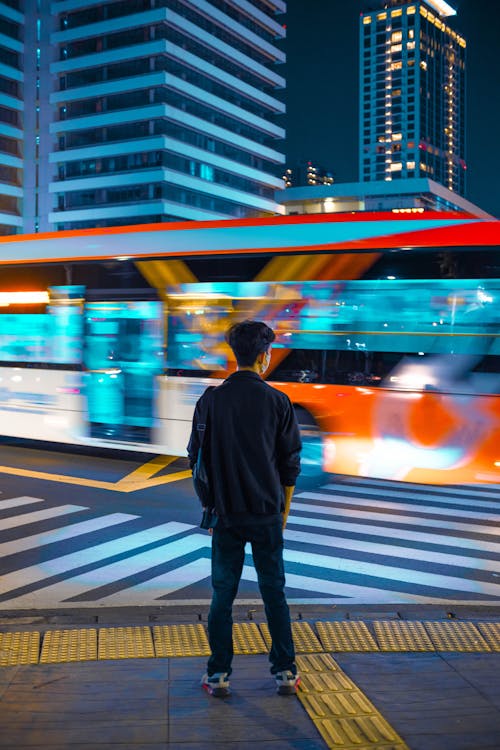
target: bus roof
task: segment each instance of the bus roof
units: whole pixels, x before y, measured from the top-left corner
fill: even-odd
[[[392,212],[300,215],[201,222],[179,222],[100,228],[0,237],[0,264],[43,263],[120,259],[174,258],[205,255],[306,253],[362,250],[367,251],[379,248],[449,246],[487,246],[499,244],[499,221],[495,219],[483,219],[462,213],[450,212],[436,212],[410,213]]]

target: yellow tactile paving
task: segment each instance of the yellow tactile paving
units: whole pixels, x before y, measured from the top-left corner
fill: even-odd
[[[477,626],[492,651],[500,651],[500,623],[496,622],[479,622]]]
[[[458,622],[454,621],[436,622],[427,621],[423,623],[437,651],[461,651],[465,652],[484,651],[489,651],[491,650],[488,644],[474,624],[470,622]]]
[[[150,658],[155,656],[152,637],[150,627],[130,627],[103,628],[99,630],[98,639],[98,659],[117,659],[140,658]]]
[[[407,746],[364,694],[344,672],[328,653],[298,657],[297,662],[301,675],[301,681],[298,697],[310,717],[329,748],[369,750],[408,750]]]
[[[373,626],[378,645],[381,651],[408,651],[412,652],[425,651],[435,651],[434,646],[424,627],[421,622],[403,621],[374,621]]]
[[[259,654],[268,653],[268,648],[255,621],[246,623],[235,623],[233,626],[233,645],[235,654]]]
[[[353,718],[343,718],[313,719],[313,722],[329,747],[334,748],[365,750],[408,750],[407,746],[387,722],[379,715],[371,715],[369,716],[360,716]]]
[[[352,690],[356,688],[355,684],[340,668],[336,671],[328,672],[321,672],[305,674],[301,675],[301,691],[307,693],[325,693],[339,691],[345,691]]]
[[[156,655],[158,657],[199,656],[208,656],[210,653],[210,648],[205,630],[202,624],[199,623],[194,625],[185,625],[155,626],[153,629],[154,643]]]
[[[292,632],[296,653],[313,653],[320,652],[324,650],[322,646],[308,622],[292,622]],[[269,629],[267,623],[260,623],[260,629],[268,650],[271,648],[272,643]]]
[[[294,622],[292,626],[297,653],[297,664],[302,675],[304,692],[324,692],[354,689],[329,653],[320,652],[351,651],[454,651],[477,652],[500,651],[500,622],[430,621],[426,622],[388,621],[373,621],[373,626],[378,643],[373,639],[364,621],[316,622],[319,641],[310,624],[304,621]],[[21,664],[65,663],[101,659],[116,659],[195,656],[208,656],[210,651],[206,630],[202,623],[198,624],[132,627],[70,629],[45,631],[40,654],[41,633],[32,631],[0,633],[0,667]],[[235,623],[233,631],[235,654],[253,654],[266,653],[272,644],[266,623]]]
[[[73,629],[71,630],[61,630],[47,631],[44,636],[40,658],[40,663],[59,663],[94,660],[97,659],[97,629]]]
[[[342,621],[324,622],[320,621],[316,623],[316,628],[324,650],[329,651],[357,651],[366,652],[379,650],[377,645],[364,622],[354,621]]]
[[[306,674],[308,673],[336,671],[341,669],[330,655],[325,653],[320,653],[312,655],[297,656],[296,661],[297,667],[301,674]]]
[[[347,716],[368,715],[373,713],[373,707],[367,698],[357,690],[348,690],[344,691],[334,691],[326,693],[304,693],[301,697],[301,701],[310,716],[316,718],[324,718],[330,716]]]
[[[309,623],[301,621],[301,622],[292,622],[292,632],[295,646],[297,653],[316,653],[324,650],[320,642],[314,632]]]
[[[27,664],[37,664],[39,660],[40,642],[40,633],[36,632],[11,632],[7,633],[0,633],[0,666],[9,666]]]

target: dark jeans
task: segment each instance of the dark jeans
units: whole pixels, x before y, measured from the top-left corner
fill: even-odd
[[[236,596],[244,562],[245,543],[250,542],[260,590],[265,608],[272,644],[269,657],[272,674],[286,670],[296,673],[294,646],[292,636],[289,611],[284,592],[285,580],[283,557],[283,542],[282,523],[280,517],[270,524],[223,527],[219,524],[214,528],[212,540],[212,577],[213,595],[208,620],[209,641],[212,653],[208,661],[208,675],[223,671],[230,674],[233,655],[232,630],[232,605]]]

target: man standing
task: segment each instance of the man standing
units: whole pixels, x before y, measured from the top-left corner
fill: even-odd
[[[202,685],[211,694],[218,697],[228,695],[233,654],[232,631],[232,605],[237,593],[243,567],[246,541],[251,543],[253,557],[272,641],[270,656],[271,668],[280,694],[295,694],[298,680],[289,611],[284,591],[283,534],[289,512],[296,479],[300,471],[301,440],[294,410],[287,396],[264,382],[261,377],[269,366],[271,345],[275,338],[274,331],[263,322],[246,321],[229,328],[226,338],[235,355],[238,369],[217,388],[203,394],[196,407],[188,452],[191,469],[196,461],[199,447],[198,418],[203,400],[209,398],[208,439],[208,461],[217,517],[212,536],[212,579],[213,595],[208,620],[208,630],[211,653]]]

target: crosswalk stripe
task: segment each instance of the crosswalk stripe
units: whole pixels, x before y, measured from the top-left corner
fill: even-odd
[[[478,508],[486,508],[492,510],[496,510],[500,509],[500,502],[495,502],[495,500],[482,500],[471,496],[470,494],[466,497],[444,497],[440,495],[432,493],[409,492],[404,489],[400,490],[388,489],[384,489],[382,493],[380,489],[362,488],[350,488],[333,484],[322,485],[321,489],[328,490],[334,493],[336,497],[343,496],[348,497],[353,496],[359,499],[359,493],[377,496],[377,504],[380,498],[385,498],[396,497],[405,500],[409,500],[428,501],[432,504],[441,505],[455,505]]]
[[[385,543],[370,542],[365,540],[355,540],[321,534],[290,530],[286,530],[285,539],[292,542],[315,545],[383,556],[415,560],[419,561],[432,562],[437,564],[483,570],[500,573],[500,561],[451,554],[437,552],[404,546],[395,546],[390,544],[390,540]]]
[[[24,537],[8,542],[0,543],[0,556],[3,557],[32,549],[67,540],[99,530],[117,525],[138,518],[138,516],[129,514],[117,513],[102,516],[85,521],[56,528],[47,532]]]
[[[360,506],[381,509],[408,511],[416,515],[425,513],[447,517],[478,518],[485,521],[500,522],[500,514],[484,513],[480,511],[470,511],[459,509],[447,508],[443,508],[432,505],[418,505],[414,504],[380,500],[370,500],[351,496],[333,495],[306,491],[295,496],[301,498],[314,500],[322,502],[327,502],[333,505],[340,504],[354,504],[358,507]]]
[[[0,520],[0,531],[8,530],[37,522],[89,509],[87,507],[75,505],[63,505],[20,515],[7,518]]]
[[[123,591],[100,598],[98,603],[108,606],[123,604],[125,600],[128,606],[144,606],[155,600],[157,604],[159,599],[207,578],[211,572],[210,558],[202,557],[139,584],[130,587]]]
[[[465,550],[473,550],[500,554],[500,542],[492,542],[461,536],[451,536],[446,533],[446,529],[442,528],[443,534],[434,534],[427,531],[412,531],[385,526],[366,525],[358,523],[343,522],[338,520],[332,521],[322,518],[310,518],[295,515],[291,513],[288,518],[287,528],[291,525],[309,526],[353,533],[364,538],[371,536],[380,536],[387,540],[395,539],[418,543],[424,543],[461,548]]]
[[[20,507],[25,505],[38,503],[46,501],[44,499],[26,496],[21,496],[23,497],[18,497],[0,500],[0,511],[16,507]]]
[[[349,477],[349,482],[334,481],[329,483],[329,486],[340,489],[349,488],[362,492],[366,492],[366,487],[371,487],[375,488],[380,487],[391,489],[398,491],[398,486],[403,492],[408,492],[414,490],[424,494],[435,494],[444,495],[448,494],[457,495],[465,495],[468,497],[481,497],[485,498],[497,495],[495,489],[498,485],[487,484],[479,488],[475,485],[464,486],[434,485],[429,485],[407,482],[398,482],[394,480],[386,480],[378,478]]]
[[[491,602],[500,592],[500,553],[499,496],[493,492],[476,492],[475,488],[432,487],[375,479],[349,478],[353,481],[332,481],[315,491],[303,491],[295,495],[285,534],[286,546],[283,554],[287,565],[286,586],[304,595],[288,601],[317,603],[439,603],[457,601]],[[189,587],[210,577],[210,536],[196,532],[197,526],[172,521],[130,533],[119,525],[140,520],[139,516],[119,512],[90,518],[85,506],[65,505],[16,513],[16,509],[45,500],[24,496],[0,501],[0,508],[17,514],[0,520],[0,532],[34,523],[31,535],[0,543],[0,556],[18,555],[8,563],[19,568],[0,577],[0,607],[38,608],[45,607],[128,606],[169,605],[189,595]],[[107,541],[57,556],[55,551],[68,549],[72,539],[102,530]],[[62,518],[57,528],[33,533],[38,523],[79,511],[86,511],[87,520],[72,523]],[[52,559],[22,568],[22,553],[54,544],[46,554]],[[242,580],[257,582],[256,572],[251,564],[244,565]],[[174,595],[178,590],[183,592],[177,600]]]
[[[65,573],[82,566],[97,562],[122,553],[129,553],[134,549],[150,544],[192,529],[193,526],[177,522],[170,522],[138,532],[76,552],[49,560],[37,565],[30,566],[5,575],[0,578],[0,593],[2,597],[7,593],[16,589]]]
[[[293,507],[295,512],[301,512],[334,516],[338,518],[343,517],[360,521],[365,520],[379,521],[388,524],[399,524],[417,526],[425,528],[431,527],[446,530],[464,531],[476,534],[486,534],[494,536],[500,536],[500,527],[493,525],[489,526],[476,523],[475,519],[469,523],[458,522],[452,521],[448,518],[440,520],[386,513],[387,512],[365,511],[356,508],[346,509],[339,507],[319,506],[301,502],[296,502],[296,495]]]
[[[442,598],[417,595],[409,593],[353,584],[341,583],[337,581],[306,576],[286,572],[286,587],[304,591],[321,593],[332,597],[331,603],[351,603],[355,597],[367,603],[404,603],[408,602],[421,603],[442,603]],[[242,579],[254,582],[258,581],[255,569],[250,566],[243,566]],[[293,597],[287,597],[289,604],[294,602]],[[315,601],[308,598],[307,601]],[[301,598],[300,602],[305,601]]]
[[[325,570],[339,570],[343,572],[395,581],[403,583],[464,592],[479,593],[500,597],[500,585],[458,577],[432,573],[400,566],[394,567],[376,563],[324,555],[293,550],[284,549],[284,559],[289,562],[298,563],[304,566],[312,566],[321,568]]]
[[[187,554],[210,546],[210,537],[199,534],[193,534],[147,551],[90,571],[45,587],[34,592],[9,599],[9,602],[19,606],[36,606],[37,598],[42,597],[45,603],[72,600],[88,592],[108,584],[117,582],[121,580]],[[92,600],[101,602],[101,598],[97,593]],[[172,530],[172,535],[179,532]],[[128,603],[128,589],[126,596]]]

